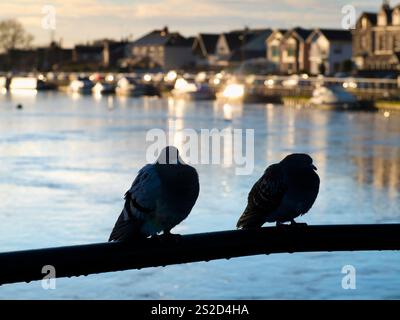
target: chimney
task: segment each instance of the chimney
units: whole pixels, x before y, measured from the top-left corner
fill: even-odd
[[[382,7],[383,9],[388,10],[390,9],[390,0],[383,0]]]
[[[162,29],[161,34],[163,36],[165,36],[169,34],[169,31],[168,26],[166,26]]]

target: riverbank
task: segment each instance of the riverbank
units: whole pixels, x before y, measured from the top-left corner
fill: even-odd
[[[400,112],[400,100],[387,100],[389,101],[381,100],[372,101],[370,100],[358,100],[357,104],[353,107],[344,106],[336,105],[323,105],[325,104],[317,105],[312,105],[310,102],[311,97],[303,96],[292,96],[290,97],[282,97],[282,102],[284,106],[300,108],[313,108],[325,110],[336,110],[334,109],[347,110],[351,109],[353,110],[376,111],[389,111]]]
[[[400,112],[400,100],[396,101],[391,100],[387,101],[381,100],[379,100],[375,102],[375,108],[379,110],[383,110],[394,111]]]

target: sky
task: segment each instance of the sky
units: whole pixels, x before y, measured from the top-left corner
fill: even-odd
[[[158,29],[168,25],[170,30],[181,32],[185,36],[194,35],[200,32],[222,32],[247,26],[251,28],[288,28],[297,26],[312,27],[325,27],[340,28],[343,16],[342,9],[345,5],[353,5],[356,11],[357,16],[364,11],[377,11],[381,4],[382,0],[225,0],[113,0],[0,0],[0,20],[14,18],[21,22],[25,27],[35,38],[34,45],[47,45],[52,37],[58,41],[62,39],[63,46],[70,47],[77,43],[84,43],[95,39],[108,38],[120,39],[124,37],[137,38],[153,29]],[[392,5],[400,4],[400,0],[391,0]]]

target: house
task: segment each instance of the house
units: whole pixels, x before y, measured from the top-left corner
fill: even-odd
[[[311,74],[319,74],[332,75],[340,71],[342,71],[344,64],[352,59],[352,35],[350,31],[341,29],[315,29],[308,38],[307,41],[309,45],[309,65]]]
[[[236,61],[239,62],[260,58],[265,58],[267,50],[267,44],[265,40],[271,35],[272,31],[271,29],[255,29],[251,30],[246,30],[246,37],[243,45],[235,50],[232,55],[230,59],[231,63]]]
[[[72,59],[72,50],[62,48],[60,44],[56,42],[51,42],[49,46],[40,47],[33,49],[11,49],[2,54],[1,69],[3,70],[26,71],[45,71],[58,70],[66,63],[70,63]]]
[[[191,65],[194,63],[194,57],[192,49],[194,38],[186,38],[176,32],[170,32],[167,27],[160,30],[155,30],[149,33],[137,40],[131,43],[129,51],[129,59],[125,62],[132,67],[153,68],[157,68],[165,70],[181,69]]]
[[[4,71],[8,69],[8,57],[7,53],[3,52],[4,53],[0,53],[0,71]]]
[[[266,46],[265,39],[272,32],[270,29],[254,30],[246,28],[242,30],[235,30],[227,33],[223,33],[219,36],[216,47],[217,64],[221,66],[236,65],[243,61],[256,58],[265,57],[266,51]]]
[[[266,38],[266,46],[267,50],[266,55],[267,60],[273,63],[278,67],[280,66],[281,60],[281,43],[283,38],[287,31],[288,30],[282,29],[277,29],[272,31],[270,35]]]
[[[72,60],[74,63],[83,64],[102,64],[103,60],[103,45],[99,43],[95,43],[97,44],[89,45],[76,45],[73,50],[72,56]]]
[[[370,13],[364,12],[359,18],[356,24],[356,28],[353,32],[353,60],[359,70],[368,69],[369,67],[369,63],[367,63],[367,58],[372,56],[374,52],[374,34],[373,29],[377,24],[377,13]]]
[[[284,35],[281,41],[281,45],[280,50],[281,50],[280,69],[281,73],[290,74],[304,72],[309,72],[309,43],[306,41],[312,32],[312,30],[304,29],[300,27],[295,28],[287,31]]]
[[[7,61],[6,65],[8,70],[13,71],[37,71],[37,50],[33,49],[10,49],[7,53]]]
[[[119,66],[119,62],[127,56],[128,41],[125,40],[117,41],[109,39],[100,39],[94,41],[89,44],[85,45],[77,45],[73,50],[73,63],[79,65],[79,64],[84,65],[90,66],[96,68],[115,68]]]
[[[128,42],[128,41],[121,40],[123,41],[104,40],[103,43],[102,61],[103,66],[107,68],[114,68],[118,66],[120,61],[126,57],[127,56]]]
[[[52,41],[49,46],[45,47],[41,47],[37,48],[37,69],[41,71],[59,70],[66,64],[70,64],[72,60],[73,50],[71,49],[62,48],[61,43],[59,43]]]
[[[378,13],[363,12],[356,22],[356,27],[353,31],[353,60],[359,70],[364,71],[400,71],[400,4],[392,8],[388,1],[384,1]]]
[[[229,66],[229,61],[234,52],[238,49],[244,44],[245,40],[245,35],[244,31],[231,31],[233,32],[224,33],[220,34],[216,46],[217,65],[224,67]]]
[[[217,61],[216,48],[217,42],[219,38],[219,34],[204,33],[200,33],[195,39],[193,45],[192,50],[196,60],[196,65],[200,67],[207,68],[213,67]]]

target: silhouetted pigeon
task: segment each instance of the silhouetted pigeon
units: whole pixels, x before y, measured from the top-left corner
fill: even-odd
[[[174,147],[166,147],[161,153],[155,164],[148,164],[140,170],[130,189],[125,195],[125,205],[114,227],[110,236],[109,241],[128,241],[155,235],[162,232],[166,235],[170,235],[170,230],[180,223],[188,216],[198,197],[199,193],[199,185],[198,174],[194,168],[184,163],[179,156],[178,150]]]
[[[269,166],[265,171],[263,176],[255,183],[248,196],[248,205],[237,223],[237,228],[247,229],[260,227],[266,222],[275,222],[279,224],[290,221],[295,224],[295,218],[308,212],[314,203],[318,194],[320,181],[318,174],[315,172],[316,168],[311,157],[305,154],[293,154],[288,156],[279,163]]]

